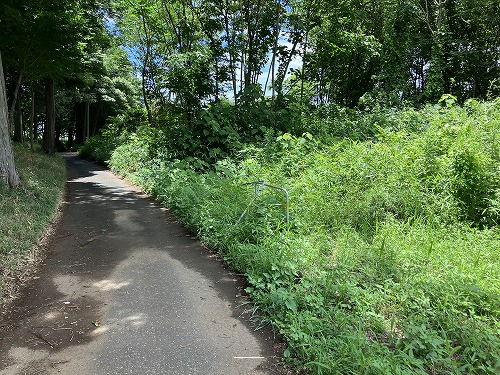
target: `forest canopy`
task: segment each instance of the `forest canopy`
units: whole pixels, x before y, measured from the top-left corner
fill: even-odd
[[[141,72],[144,99],[151,116],[157,106],[170,102],[178,104],[189,113],[207,102],[218,101],[223,94],[243,102],[263,96],[271,91],[271,97],[318,104],[332,103],[350,107],[357,106],[365,95],[379,97],[389,104],[397,100],[414,105],[437,101],[444,94],[452,94],[462,103],[469,98],[484,99],[498,95],[499,86],[500,36],[498,28],[500,10],[498,1],[405,0],[371,1],[290,0],[230,1],[173,1],[134,0],[122,2],[122,16],[116,25],[133,55],[137,70]]]

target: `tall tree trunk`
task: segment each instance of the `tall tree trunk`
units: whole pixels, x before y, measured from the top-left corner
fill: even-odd
[[[34,98],[33,111],[34,111],[33,116],[33,141],[37,141],[39,137],[39,131],[38,124],[39,126],[38,118],[36,97],[34,94]]]
[[[8,117],[8,107],[6,95],[5,79],[4,74],[1,55],[0,53],[0,181],[9,187],[12,188],[16,187],[19,183],[19,178],[15,166],[13,153],[10,141]]]
[[[14,124],[14,118],[16,111],[16,107],[18,100],[18,96],[23,80],[23,75],[24,77],[23,71],[20,71],[18,77],[14,91],[12,97],[9,114],[8,116],[9,126],[13,126]]]
[[[74,128],[72,125],[68,130],[68,135],[67,148],[70,152],[71,151],[73,146],[74,140]]]
[[[243,92],[245,86],[244,85],[244,73],[246,68],[245,64],[245,60],[244,51],[242,51],[241,54],[240,73],[240,92]]]
[[[231,76],[231,80],[233,93],[233,97],[236,103],[237,89],[236,62],[236,54],[234,50],[234,41],[233,36],[229,27],[230,23],[229,6],[228,0],[225,0],[222,9],[223,14],[224,30],[226,37],[227,46],[227,50],[229,58],[229,68]],[[233,25],[234,28],[234,22]]]
[[[30,129],[29,133],[30,143],[30,149],[33,150],[34,148],[35,128],[36,124],[35,117],[35,91],[33,85],[33,83],[31,83],[31,105],[30,112],[29,125]]]
[[[305,36],[305,40],[303,50],[302,60],[301,75],[300,97],[300,101],[301,105],[304,104],[304,89],[305,69],[305,63],[307,52],[308,44],[309,30],[307,30]]]
[[[85,106],[84,123],[84,137],[86,141],[89,137],[90,139],[90,106],[88,102],[85,102]]]
[[[85,137],[85,124],[84,126],[85,121],[84,114],[85,112],[84,103],[79,103],[74,105],[76,106],[74,108],[76,120],[75,129],[75,143],[80,145],[84,143]]]
[[[151,51],[151,39],[149,35],[147,23],[144,15],[141,16],[143,25],[146,42],[146,49],[144,59],[142,62],[142,87],[143,99],[144,103],[147,113],[148,122],[151,127],[154,125],[154,121],[149,101],[147,89],[146,79],[147,69],[149,62]],[[165,4],[165,9],[169,12],[167,7]]]
[[[147,47],[146,55],[145,57],[145,61],[143,62],[142,71],[142,81],[141,79],[142,87],[143,99],[147,114],[148,122],[150,126],[153,126],[153,117],[149,102],[146,79],[147,69],[147,61],[149,58],[149,47]]]
[[[14,136],[13,140],[16,142],[22,143],[24,139],[23,134],[23,118],[20,94],[19,95],[18,100],[16,101],[14,117]]]
[[[44,130],[43,149],[46,153],[51,154],[55,154],[55,97],[54,78],[46,78],[45,81],[46,110],[46,121]]]
[[[276,85],[275,69],[276,71],[275,65],[277,52],[279,41],[279,37],[281,29],[280,10],[280,4],[276,2],[276,7],[277,11],[276,16],[277,16],[276,20],[274,37],[273,50],[271,64],[271,82],[272,92],[271,96],[273,104],[274,104],[276,92]],[[266,93],[267,87],[265,87],[264,90],[264,94]],[[267,80],[265,85],[267,86]]]
[[[295,52],[298,44],[298,40],[296,37],[293,45],[285,61],[279,64],[278,73],[275,80],[276,92],[278,96],[282,96],[283,94],[283,84],[291,62],[293,57],[295,56]]]
[[[214,59],[215,71],[215,91],[214,95],[215,103],[217,103],[220,101],[219,97],[220,93],[219,82],[219,75],[220,75],[218,63],[217,59]]]

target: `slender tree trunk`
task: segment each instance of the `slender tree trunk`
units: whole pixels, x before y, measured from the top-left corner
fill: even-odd
[[[217,103],[220,101],[219,98],[220,93],[219,95],[220,90],[219,85],[219,69],[218,62],[215,58],[214,60],[215,68],[215,103]]]
[[[59,148],[59,141],[61,137],[61,129],[57,126],[56,125],[55,134],[55,149],[58,150]]]
[[[46,121],[44,130],[43,149],[46,153],[51,154],[55,154],[55,97],[54,78],[46,78],[45,81],[46,110]]]
[[[85,106],[84,123],[84,136],[85,140],[89,138],[90,136],[90,106],[88,102],[85,102]]]
[[[34,144],[35,128],[36,124],[35,117],[35,93],[34,88],[32,83],[30,87],[31,91],[31,104],[29,122],[29,129],[30,129],[29,133],[30,145],[30,149],[33,150],[34,148]]]
[[[146,70],[145,63],[144,63],[142,71],[142,87],[143,99],[147,114],[149,126],[153,126],[153,118],[151,110],[149,103],[148,95],[146,85],[146,77],[145,79]]]
[[[8,117],[8,107],[6,95],[5,80],[1,55],[0,53],[0,182],[5,184],[10,188],[16,187],[19,183],[19,178],[15,166],[13,153],[10,141]]]
[[[234,43],[233,37],[230,31],[229,26],[229,4],[227,0],[226,0],[224,4],[223,16],[224,20],[224,31],[226,35],[227,39],[227,47],[229,59],[229,67],[231,75],[233,93],[233,97],[236,103],[237,87],[236,66],[235,62]]]
[[[18,97],[21,86],[23,79],[23,71],[20,71],[18,77],[14,91],[12,97],[12,101],[11,101],[9,114],[8,116],[9,126],[13,126],[14,124],[14,118],[16,110],[16,106],[18,99]]]
[[[76,120],[75,129],[75,139],[74,139],[76,144],[83,144],[84,140],[84,104],[83,102],[75,105],[74,109],[75,113]]]
[[[278,96],[283,95],[283,85],[285,77],[292,59],[294,57],[295,53],[298,43],[298,39],[296,39],[288,55],[286,60],[282,63],[281,63],[279,67],[277,76],[275,80],[276,91]]]
[[[13,140],[16,142],[22,143],[24,139],[23,132],[23,118],[21,102],[21,93],[19,93],[18,96],[18,100],[16,101],[14,117],[14,136]]]
[[[72,125],[68,130],[68,135],[67,148],[70,152],[71,151],[73,146],[74,140],[74,129]]]
[[[275,28],[272,59],[271,66],[271,73],[272,101],[274,103],[276,92],[276,88],[275,65],[277,52],[279,41],[279,37],[281,28],[280,11],[280,4],[276,2],[277,15]],[[266,86],[264,89],[264,93],[266,92],[267,88]],[[267,86],[267,80],[265,85]]]
[[[244,74],[246,67],[245,62],[245,56],[243,50],[241,55],[240,74],[240,92],[243,92],[245,86],[244,85]]]
[[[274,104],[275,96],[275,65],[276,55],[276,51],[274,51],[273,56],[271,74],[271,83],[272,91],[271,98],[272,96],[272,101]]]
[[[92,123],[92,127],[90,130],[90,135],[93,136],[97,134],[98,127],[99,123],[99,115],[102,109],[103,103],[102,101],[98,101],[96,104],[95,108],[96,109],[92,111],[92,113],[94,117]],[[90,112],[89,114],[89,123],[90,121]]]
[[[305,61],[307,53],[308,43],[309,32],[307,29],[305,36],[304,48],[302,58],[301,76],[300,97],[300,103],[303,104],[304,102],[304,88],[305,68]]]
[[[37,141],[39,136],[38,121],[37,105],[36,100],[36,96],[34,91],[33,96],[33,101],[34,99],[33,106],[33,141]]]
[[[145,34],[146,42],[146,51],[142,65],[142,79],[141,81],[142,85],[142,89],[144,104],[147,112],[148,122],[150,126],[154,125],[153,115],[149,103],[146,80],[147,68],[149,62],[151,51],[151,43],[146,22],[145,18],[146,17],[142,16],[142,20]]]
[[[268,71],[265,83],[263,89],[263,91],[262,96],[265,97],[267,90],[268,85],[271,74],[274,74],[274,53],[273,56],[271,60],[270,68]],[[272,98],[274,101],[274,86],[273,89],[272,94]],[[272,83],[273,85],[273,82]]]

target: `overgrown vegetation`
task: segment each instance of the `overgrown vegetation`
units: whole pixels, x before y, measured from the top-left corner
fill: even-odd
[[[500,100],[484,103],[471,100],[459,108],[452,96],[444,96],[440,104],[419,110],[407,109],[391,111],[372,108],[368,111],[325,108],[296,117],[293,124],[299,133],[254,132],[254,142],[231,122],[214,119],[212,128],[219,143],[210,143],[211,133],[203,135],[204,142],[190,152],[178,147],[170,137],[176,127],[141,127],[127,134],[116,148],[115,136],[103,133],[98,143],[106,145],[111,169],[139,184],[173,210],[178,218],[221,254],[227,262],[247,276],[251,301],[248,306],[256,320],[263,324],[270,323],[288,340],[286,359],[311,373],[394,374],[412,373],[433,374],[494,374],[500,371],[500,258],[500,151]],[[266,188],[258,195],[243,219],[236,223],[255,193],[249,182],[261,180],[289,189],[291,223],[286,223],[283,192]],[[87,144],[86,152],[92,154],[93,140]]]
[[[36,140],[42,129],[45,152],[54,153],[57,139],[69,149],[87,139],[80,153],[135,181],[175,211],[179,218],[248,278],[249,307],[260,324],[271,323],[289,342],[285,358],[312,373],[436,373],[500,373],[499,311],[500,129],[499,73],[500,4],[497,0],[443,1],[391,1],[271,0],[236,2],[148,0],[132,1],[60,0],[48,2],[3,0],[0,13],[6,35],[0,42],[5,65],[7,102],[1,102],[15,141]],[[17,259],[29,250],[49,218],[62,185],[63,170],[58,159],[35,158],[17,148],[22,187],[13,191],[1,190],[0,254],[2,270],[18,276]],[[282,191],[265,188],[256,196],[249,182],[262,180],[289,190],[291,222],[285,220]],[[7,130],[1,139],[7,144],[11,135]],[[0,163],[13,166],[4,155]]]
[[[66,174],[65,166],[63,160],[57,156],[50,156],[37,152],[31,152],[21,145],[14,144],[15,159],[21,182],[17,189],[8,189],[0,185],[0,300],[9,299],[19,286],[19,282],[27,270],[29,263],[34,261],[36,256],[36,245],[54,217],[56,208],[63,190]]]

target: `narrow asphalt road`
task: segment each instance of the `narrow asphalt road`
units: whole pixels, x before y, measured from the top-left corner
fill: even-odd
[[[100,167],[69,154],[64,154],[68,164],[68,184],[61,219],[49,244],[47,258],[8,314],[0,318],[0,374],[76,374],[80,375],[133,374],[285,374],[285,370],[277,364],[277,354],[281,346],[267,330],[254,331],[248,323],[244,308],[243,283],[240,277],[224,267],[214,254],[204,247],[176,222],[174,217],[138,189]]]

